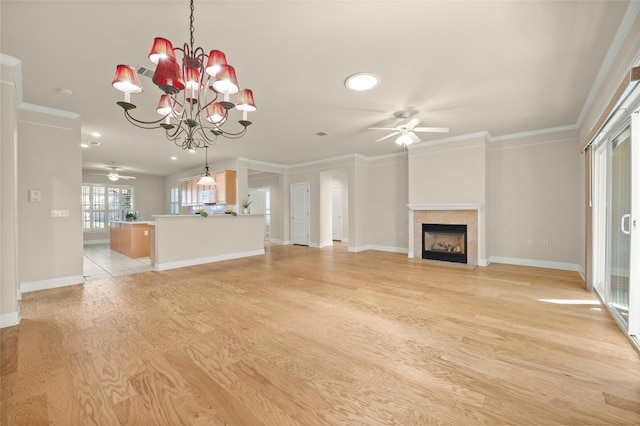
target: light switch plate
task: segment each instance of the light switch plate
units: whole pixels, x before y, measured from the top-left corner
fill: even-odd
[[[41,202],[41,191],[37,190],[29,190],[28,196],[29,200],[29,202]]]

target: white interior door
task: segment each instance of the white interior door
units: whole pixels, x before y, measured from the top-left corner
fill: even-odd
[[[342,239],[343,222],[342,221],[342,187],[333,187],[332,190],[332,240],[337,241],[341,241]]]
[[[304,245],[309,245],[309,226],[310,221],[309,212],[310,208],[309,203],[309,182],[297,183],[291,184],[291,232],[293,244]]]

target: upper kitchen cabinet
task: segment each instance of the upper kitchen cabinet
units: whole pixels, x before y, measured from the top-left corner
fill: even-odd
[[[237,172],[234,170],[224,170],[212,174],[216,183],[215,187],[216,201],[217,204],[228,204],[226,205],[236,204],[237,200],[237,194],[236,196],[237,189],[236,178]]]

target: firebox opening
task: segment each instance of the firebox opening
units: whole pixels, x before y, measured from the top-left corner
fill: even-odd
[[[422,258],[425,259],[447,261],[467,264],[467,225],[449,224],[422,224]]]

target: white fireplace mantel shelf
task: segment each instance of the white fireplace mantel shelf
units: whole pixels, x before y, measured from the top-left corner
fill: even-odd
[[[480,210],[481,206],[480,204],[410,204],[406,206],[412,211],[421,210]]]

